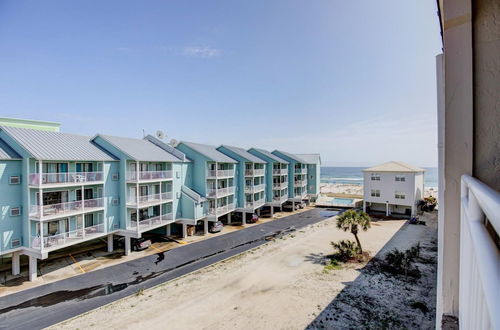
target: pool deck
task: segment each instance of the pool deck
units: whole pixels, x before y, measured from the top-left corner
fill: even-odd
[[[325,207],[346,208],[351,208],[358,207],[363,204],[361,203],[363,199],[351,197],[331,197],[323,195],[319,195],[321,196],[317,198],[316,205],[318,207]],[[344,203],[336,203],[335,200],[339,200],[342,199],[340,200],[352,199],[352,203],[348,204]]]

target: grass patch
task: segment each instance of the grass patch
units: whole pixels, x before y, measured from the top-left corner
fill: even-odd
[[[329,260],[328,260],[323,270],[324,273],[327,273],[333,270],[338,270],[342,269],[342,265],[336,260],[335,259],[331,259]]]

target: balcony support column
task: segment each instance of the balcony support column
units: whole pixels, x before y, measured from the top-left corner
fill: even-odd
[[[129,236],[125,236],[125,252],[124,250],[125,256],[126,256],[130,255],[131,251],[131,237]]]
[[[363,204],[363,212],[366,212],[366,202],[364,199]]]
[[[37,258],[32,256],[29,256],[29,281],[35,281],[37,278]]]
[[[270,206],[270,214],[272,218],[274,215],[274,206]]]
[[[204,235],[207,235],[208,233],[208,219],[205,219],[204,222]]]
[[[246,212],[242,212],[242,226],[245,226],[246,224]]]
[[[107,249],[108,253],[114,252],[113,251],[113,234],[109,234],[108,236],[107,234]]]
[[[20,273],[20,253],[18,252],[13,252],[12,255],[12,275],[19,275]]]
[[[260,211],[260,207],[256,210],[256,214],[260,217],[260,213],[262,213]]]
[[[227,224],[231,224],[231,213],[228,213],[227,216]]]
[[[182,224],[182,238],[186,238],[187,236],[187,224],[183,223]]]
[[[170,236],[171,234],[171,226],[170,224],[166,226],[166,236]]]

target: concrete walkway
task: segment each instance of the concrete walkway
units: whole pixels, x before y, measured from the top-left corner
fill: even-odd
[[[333,215],[320,209],[315,209],[276,220],[183,246],[169,251],[159,253],[80,275],[6,296],[0,299],[0,329],[40,329],[67,319],[140,291],[142,289],[152,287],[263,244],[271,237],[315,223]]]

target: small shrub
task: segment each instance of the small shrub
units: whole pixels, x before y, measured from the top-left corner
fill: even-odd
[[[334,259],[330,259],[326,264],[323,271],[325,273],[327,273],[332,270],[338,270],[342,268],[342,267],[338,261]]]
[[[412,268],[412,264],[415,260],[420,254],[420,242],[417,245],[410,248],[403,252],[396,248],[386,254],[383,266],[384,270],[394,274],[398,274],[420,278],[421,274],[417,266],[413,267]]]
[[[349,240],[341,240],[343,241],[335,242],[331,242],[331,244],[336,251],[338,251],[332,256],[336,259],[341,261],[345,261],[350,260],[356,257],[359,253],[359,249],[358,245],[354,242]]]

